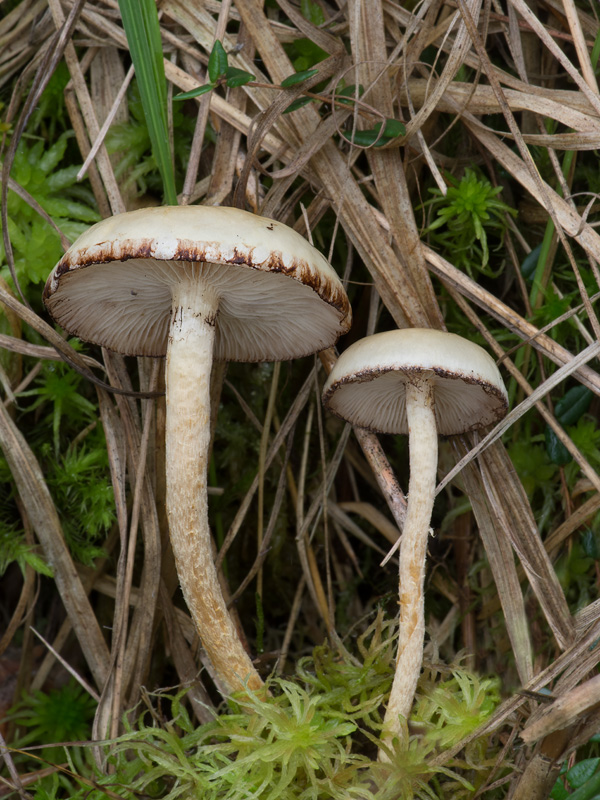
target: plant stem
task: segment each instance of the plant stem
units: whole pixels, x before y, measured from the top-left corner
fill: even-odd
[[[406,383],[406,405],[409,433],[410,463],[410,474],[408,504],[401,545],[399,593],[400,603],[400,625],[396,671],[384,722],[383,744],[391,748],[393,739],[401,735],[402,727],[400,716],[405,719],[409,717],[422,664],[424,633],[424,583],[426,554],[435,490],[438,444],[432,378],[426,374]],[[379,755],[380,760],[387,760],[387,756],[381,749]]]
[[[183,594],[201,640],[225,692],[255,690],[264,685],[240,640],[222,597],[213,558],[210,532],[208,523],[207,482],[207,458],[210,439],[210,379],[218,300],[214,293],[193,276],[173,288],[172,313],[166,367],[166,461],[167,507],[171,543]]]

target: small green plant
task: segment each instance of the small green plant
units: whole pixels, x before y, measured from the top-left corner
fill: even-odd
[[[85,187],[77,183],[78,165],[61,166],[70,140],[74,135],[73,131],[62,133],[50,147],[46,147],[46,142],[36,137],[23,137],[18,146],[10,176],[37,201],[69,239],[74,240],[99,218],[92,195]],[[63,252],[59,235],[42,217],[14,192],[10,191],[8,197],[8,228],[14,252],[17,276],[22,288],[45,281],[50,271]],[[3,245],[0,238],[0,267],[6,263]],[[1,271],[5,280],[11,280],[6,266]]]
[[[63,362],[47,361],[43,366],[40,375],[36,381],[36,388],[20,393],[19,399],[31,397],[35,398],[29,407],[25,410],[29,412],[50,408],[48,414],[43,417],[43,421],[46,427],[49,423],[53,434],[54,452],[57,457],[60,451],[61,425],[64,416],[67,420],[77,419],[80,423],[87,424],[96,418],[96,406],[81,394],[82,377]],[[82,349],[76,339],[73,343],[76,349]]]
[[[340,654],[326,644],[314,649],[312,657],[299,659],[296,669],[298,676],[312,691],[321,694],[323,702],[328,702],[348,718],[373,731],[381,731],[383,720],[380,714],[381,705],[391,688],[395,661],[394,650],[396,637],[392,632],[390,623],[385,623],[380,611],[375,620],[358,639],[356,644],[361,658],[353,659],[347,654]]]
[[[572,425],[579,422],[581,418],[587,411],[591,403],[592,393],[586,386],[576,386],[571,389],[559,400],[554,409],[557,421],[562,425]],[[556,464],[565,465],[572,461],[572,457],[551,428],[547,425],[545,433],[546,450],[551,460]],[[592,443],[592,448],[597,451],[598,435],[595,442],[593,436],[584,438],[584,443]]]
[[[433,245],[451,254],[451,260],[458,267],[466,270],[471,277],[479,273],[495,278],[502,269],[493,271],[489,265],[489,251],[488,238],[492,233],[501,245],[507,225],[505,215],[515,216],[518,212],[497,198],[503,189],[499,186],[494,188],[487,179],[478,176],[474,170],[467,168],[461,181],[450,175],[446,176],[449,185],[445,195],[437,187],[429,190],[433,197],[421,206],[437,213],[435,218],[422,233],[429,234]]]
[[[336,715],[332,716],[326,707],[321,707],[320,695],[312,695],[291,681],[279,679],[271,684],[275,694],[272,701],[265,702],[255,696],[239,701],[245,713],[220,716],[212,735],[220,742],[213,751],[231,759],[229,763],[219,769],[213,777],[230,789],[221,796],[235,798],[240,786],[245,788],[250,796],[264,796],[266,800],[299,796],[301,792],[316,798],[323,794],[335,798],[344,798],[344,788],[336,786],[335,778],[342,765],[348,766],[360,760],[350,754],[350,736],[357,729],[355,724]]]
[[[310,69],[327,57],[327,53],[309,38],[301,37],[290,43],[285,45],[285,49],[291,60],[296,71],[301,72]],[[322,8],[313,0],[300,0],[300,10],[303,16],[315,26],[326,25],[326,18]]]
[[[6,518],[4,511],[0,519],[0,578],[4,573],[10,564],[15,561],[24,574],[27,565],[39,573],[50,577],[54,576],[52,570],[43,558],[36,552],[36,548],[27,544],[24,534],[17,522]]]
[[[497,677],[482,678],[465,670],[457,668],[451,670],[451,678],[440,681],[428,674],[421,678],[421,688],[415,708],[411,718],[416,724],[422,724],[426,729],[425,738],[444,750],[473,732],[489,717],[500,701],[500,681]],[[474,754],[467,749],[467,759],[475,762]]]
[[[568,426],[567,430],[574,444],[580,451],[594,469],[600,469],[600,429],[596,419],[587,414],[579,418],[576,425]],[[573,486],[576,480],[580,475],[579,469],[573,462],[567,466],[565,471],[570,485]]]
[[[49,361],[44,363],[33,389],[19,395],[19,423],[29,431],[29,439],[42,468],[60,518],[66,541],[75,559],[89,567],[103,554],[102,544],[115,519],[114,495],[110,477],[107,451],[103,428],[99,425],[97,408],[86,394],[90,387],[81,377],[62,362]],[[22,570],[28,565],[45,575],[52,576],[52,571],[38,553],[26,543],[19,511],[14,501],[14,487],[11,472],[4,458],[0,456],[0,575],[15,560]],[[24,399],[34,398],[26,409]]]
[[[287,89],[301,84],[318,75],[319,69],[315,67],[300,70],[284,79],[279,85],[256,83],[253,74],[228,65],[228,55],[221,42],[217,40],[214,45],[209,58],[208,67],[209,82],[187,92],[177,94],[173,100],[191,99],[212,91],[221,86],[233,88],[245,85],[277,89]],[[375,146],[381,147],[404,134],[406,130],[403,123],[395,119],[386,119],[376,124],[369,130],[356,131],[353,135],[343,132],[342,136],[350,143],[364,147]],[[331,98],[307,92],[305,96],[297,98],[282,113],[290,113],[313,101],[331,103]],[[348,105],[354,98],[355,86],[344,87],[334,98],[332,102],[342,105]],[[324,55],[312,63],[318,63],[326,54],[320,51]]]
[[[527,438],[521,438],[509,445],[508,452],[525,490],[530,500],[539,511],[536,521],[542,532],[553,518],[556,512],[557,495],[556,490],[556,477],[558,473],[558,466],[552,462],[545,446],[536,442],[543,437],[532,437],[530,433]]]
[[[55,500],[67,544],[76,561],[92,567],[96,559],[105,555],[102,545],[116,517],[113,490],[109,475],[108,458],[103,429],[98,425],[79,446],[70,447],[56,460],[48,453],[48,485]]]
[[[14,505],[14,490],[11,472],[4,455],[0,452],[0,578],[4,575],[10,564],[16,563],[23,574],[27,566],[32,567],[36,572],[50,577],[54,576],[52,570],[40,553],[38,548],[27,543],[21,519]]]
[[[599,532],[600,515],[596,515],[590,527],[585,526],[572,540],[568,549],[561,553],[556,561],[555,570],[574,613],[594,600],[597,592],[597,573],[600,560],[600,539]]]
[[[31,694],[24,694],[22,698],[9,712],[6,719],[14,722],[19,731],[24,730],[13,743],[14,747],[19,749],[32,745],[45,745],[40,754],[44,760],[53,763],[59,763],[65,760],[65,750],[54,743],[86,740],[90,737],[91,724],[97,703],[72,678],[64,686],[44,692],[39,690]],[[71,760],[79,769],[84,770],[84,750],[80,747],[70,747],[69,752]]]
[[[115,519],[114,497],[110,477],[107,452],[103,429],[98,423],[97,407],[86,394],[90,386],[64,362],[49,361],[44,364],[33,389],[19,395],[19,405],[23,398],[34,398],[23,412],[31,417],[33,411],[35,423],[30,430],[30,441],[39,459],[61,520],[66,540],[75,559],[91,567],[95,559],[103,555],[101,544]],[[48,431],[52,431],[52,444],[48,439]],[[80,346],[75,340],[74,344],[78,350]]]
[[[187,92],[177,94],[173,99],[178,100],[183,100],[195,98],[209,92],[222,85],[233,88],[245,85],[254,80],[253,74],[228,65],[228,55],[221,42],[217,40],[214,44],[208,60],[208,72],[209,82]]]
[[[499,701],[499,679],[479,677],[459,667],[428,667],[420,682],[414,710],[403,737],[389,752],[389,763],[377,761],[383,709],[391,685],[396,642],[392,624],[379,615],[357,640],[358,657],[328,643],[316,649],[312,657],[303,658],[294,678],[272,678],[268,683],[271,697],[250,693],[230,701],[230,708],[205,725],[195,726],[186,709],[185,692],[154,695],[161,713],[144,711],[134,725],[125,721],[126,734],[107,744],[108,774],[85,777],[109,788],[125,800],[143,796],[173,800],[190,797],[205,800],[328,800],[437,800],[441,798],[468,800],[484,783],[496,760],[498,749],[490,735],[477,739],[444,766],[433,766],[433,758],[471,733],[491,715]],[[99,789],[88,796],[94,800],[105,797]]]
[[[557,779],[550,796],[551,800],[596,800],[600,794],[600,757],[582,759],[569,768],[565,762],[561,771],[561,776]],[[600,740],[600,736],[596,735],[590,741],[596,743]]]

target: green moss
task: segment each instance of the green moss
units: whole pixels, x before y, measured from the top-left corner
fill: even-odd
[[[108,775],[97,774],[94,779],[125,798],[145,796],[173,800],[184,797],[205,800],[345,800],[358,797],[367,800],[403,800],[444,798],[467,800],[481,787],[495,764],[499,749],[491,735],[475,739],[444,766],[434,766],[433,758],[454,745],[488,719],[500,700],[498,678],[482,678],[457,666],[426,669],[420,681],[414,711],[405,729],[407,735],[388,752],[389,763],[377,761],[383,709],[391,684],[395,650],[394,623],[384,621],[381,611],[356,643],[356,654],[325,644],[299,663],[295,678],[272,678],[267,682],[270,698],[251,693],[231,700],[228,708],[207,724],[196,726],[189,717],[184,692],[156,695],[162,714],[143,712],[135,724],[128,724],[126,733],[106,746]],[[89,795],[92,799],[106,797],[100,790]],[[171,714],[163,714],[167,704]]]

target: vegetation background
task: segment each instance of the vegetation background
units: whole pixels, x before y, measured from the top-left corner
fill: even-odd
[[[158,37],[153,3],[142,3],[126,35],[116,0],[0,0],[1,270],[0,537],[0,700],[2,704],[0,796],[36,797],[493,798],[600,797],[598,683],[600,518],[599,337],[600,238],[596,230],[600,181],[599,9],[594,0],[347,0],[162,0]],[[397,525],[409,476],[405,440],[355,433],[320,409],[320,387],[334,354],[281,365],[220,365],[214,369],[211,522],[232,610],[265,677],[274,671],[272,703],[220,701],[180,596],[165,528],[161,399],[141,399],[154,385],[152,365],[80,345],[51,326],[40,301],[43,282],[65,248],[93,221],[128,209],[174,201],[237,205],[292,224],[326,254],[348,287],[356,321],[339,348],[371,332],[409,326],[443,327],[479,342],[500,361],[513,409],[493,440],[476,458],[474,436],[441,442],[440,479],[462,464],[437,497],[428,564],[426,665],[406,737],[389,766],[376,763],[377,739],[393,666],[398,562],[379,564],[399,535]],[[385,499],[374,477],[384,458],[395,475]],[[149,57],[148,72],[131,66],[136,47]],[[208,83],[209,89],[190,99],[173,98]]]

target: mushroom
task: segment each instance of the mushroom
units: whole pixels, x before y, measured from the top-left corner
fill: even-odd
[[[488,426],[504,416],[508,407],[507,393],[495,362],[481,347],[457,335],[436,330],[411,328],[380,333],[358,341],[341,354],[324,387],[322,400],[328,409],[354,425],[382,433],[409,433],[410,471],[408,503],[401,544],[399,589],[400,626],[395,675],[384,722],[383,743],[390,747],[394,737],[400,737],[402,728],[401,716],[408,719],[422,663],[424,636],[424,605],[423,590],[427,544],[436,483],[438,436],[464,433]],[[386,760],[387,754],[382,750],[379,757]]]
[[[350,327],[351,313],[347,296],[333,268],[299,233],[278,222],[237,209],[222,207],[181,206],[143,209],[114,216],[94,225],[71,246],[48,277],[43,298],[51,317],[72,335],[125,355],[166,357],[166,497],[170,537],[182,591],[202,643],[226,693],[260,689],[262,681],[240,641],[220,590],[212,555],[208,516],[206,471],[210,437],[210,376],[213,359],[247,361],[279,361],[305,356],[332,345]]]

